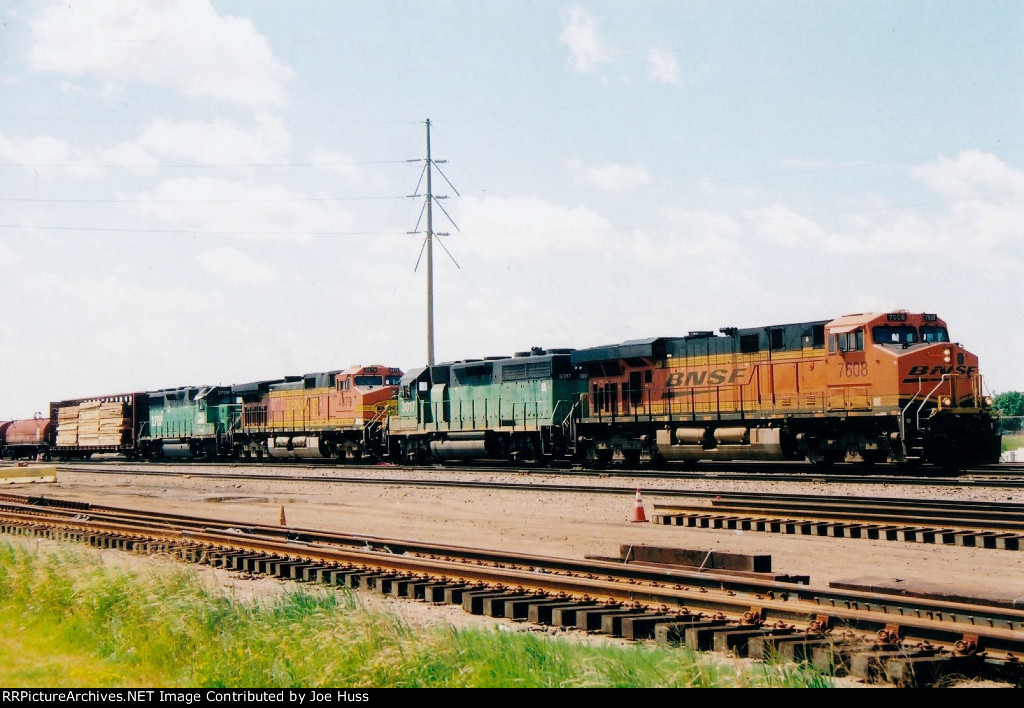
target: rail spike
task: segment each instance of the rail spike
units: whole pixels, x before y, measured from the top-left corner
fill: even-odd
[[[978,654],[982,651],[982,641],[978,635],[966,634],[954,644],[954,651],[956,656],[974,656]]]
[[[888,624],[882,629],[878,630],[877,637],[880,642],[888,644],[896,644],[900,642],[902,638],[902,631],[900,626],[896,624]]]
[[[808,633],[819,634],[823,635],[831,632],[834,626],[834,618],[828,615],[818,615],[815,619],[810,622],[808,628]]]
[[[741,621],[741,624],[752,626],[762,626],[766,620],[766,612],[763,608],[757,607],[751,607],[751,609],[743,614]]]

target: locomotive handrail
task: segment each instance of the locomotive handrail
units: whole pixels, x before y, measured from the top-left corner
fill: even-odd
[[[920,403],[917,409],[915,419],[915,423],[918,429],[920,429],[920,414],[924,405],[929,399],[939,388],[944,380],[952,375],[945,373],[940,376],[939,382],[935,386]]]
[[[907,452],[906,443],[905,420],[906,412],[916,399],[923,389],[923,380],[918,376],[919,386],[918,391],[914,394],[902,410],[898,423],[900,431],[901,443],[903,457],[906,458]]]
[[[570,407],[569,412],[565,415],[560,423],[561,427],[568,430],[571,426],[571,419],[576,409],[581,407],[584,394],[581,394]],[[554,425],[554,418],[558,409],[564,401],[560,399],[556,405],[555,409],[552,414],[552,425]]]

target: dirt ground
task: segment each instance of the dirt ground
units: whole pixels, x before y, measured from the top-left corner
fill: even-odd
[[[536,485],[538,490],[509,491],[400,485],[258,480],[246,481],[209,479],[202,473],[214,470],[205,467],[186,478],[135,476],[59,471],[57,484],[31,485],[32,493],[73,498],[106,505],[151,508],[156,501],[163,510],[243,523],[278,524],[283,506],[288,526],[577,558],[587,555],[617,555],[621,544],[647,544],[696,550],[771,555],[773,572],[810,576],[812,586],[855,577],[899,578],[906,583],[916,581],[999,598],[1024,598],[1024,552],[992,550],[916,543],[809,537],[750,532],[688,528],[630,521],[635,494],[572,494],[541,489],[544,484],[582,483],[578,478],[546,473],[488,475],[487,479]],[[680,499],[643,491],[644,483],[662,489],[820,494],[830,496],[874,496],[976,500],[1024,501],[1024,495],[1016,490],[959,487],[936,492],[921,487],[851,485],[817,481],[813,483],[652,480],[607,477],[586,482],[641,490],[648,520],[655,512],[655,505],[679,503]],[[426,473],[386,468],[361,475],[413,481],[431,476],[453,481],[471,475],[444,471]],[[347,470],[296,468],[295,474],[310,477],[356,474]]]
[[[587,555],[617,555],[621,544],[647,544],[696,550],[771,555],[773,572],[810,576],[811,586],[825,586],[831,581],[855,578],[899,579],[905,584],[920,583],[992,598],[1024,598],[1024,552],[1005,551],[900,542],[808,537],[725,530],[696,529],[631,522],[635,494],[572,494],[547,490],[502,491],[386,484],[327,483],[314,481],[216,480],[203,476],[212,469],[202,467],[185,478],[112,475],[59,470],[57,483],[4,488],[10,491],[76,499],[106,505],[160,510],[245,523],[278,524],[283,506],[287,526],[577,558]],[[641,489],[647,518],[652,518],[656,504],[680,503],[680,498],[642,492],[645,484],[661,489],[818,494],[833,496],[876,496],[978,500],[1024,501],[1019,491],[962,487],[935,492],[921,487],[849,485],[818,480],[813,483],[657,480],[606,477],[586,482]],[[415,603],[380,599],[413,623],[440,621],[463,625],[479,621],[455,608],[434,608]],[[515,474],[494,472],[487,478],[537,486],[583,481],[554,473]],[[469,475],[451,471],[421,472],[382,468],[361,475],[382,478],[401,478],[411,482],[429,477],[455,480]],[[310,477],[357,474],[351,470],[296,467],[295,474]],[[237,584],[224,570],[217,582]],[[267,587],[279,587],[279,581],[267,581]]]

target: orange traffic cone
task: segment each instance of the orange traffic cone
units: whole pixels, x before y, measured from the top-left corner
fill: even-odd
[[[634,510],[632,515],[631,522],[645,522],[647,521],[640,491],[639,488],[636,493]]]
[[[280,525],[285,526],[286,524],[286,520],[284,507],[283,506],[281,507],[279,523]]]

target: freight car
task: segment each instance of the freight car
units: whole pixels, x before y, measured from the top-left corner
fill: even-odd
[[[87,459],[96,454],[104,453],[135,457],[138,453],[139,432],[146,415],[145,393],[131,393],[99,397],[66,400],[50,404],[50,427],[52,439],[48,447],[48,455],[64,460],[73,459]]]
[[[51,423],[49,419],[37,414],[35,418],[5,422],[0,422],[0,456],[7,459],[33,459],[41,455],[48,455],[51,439]]]

